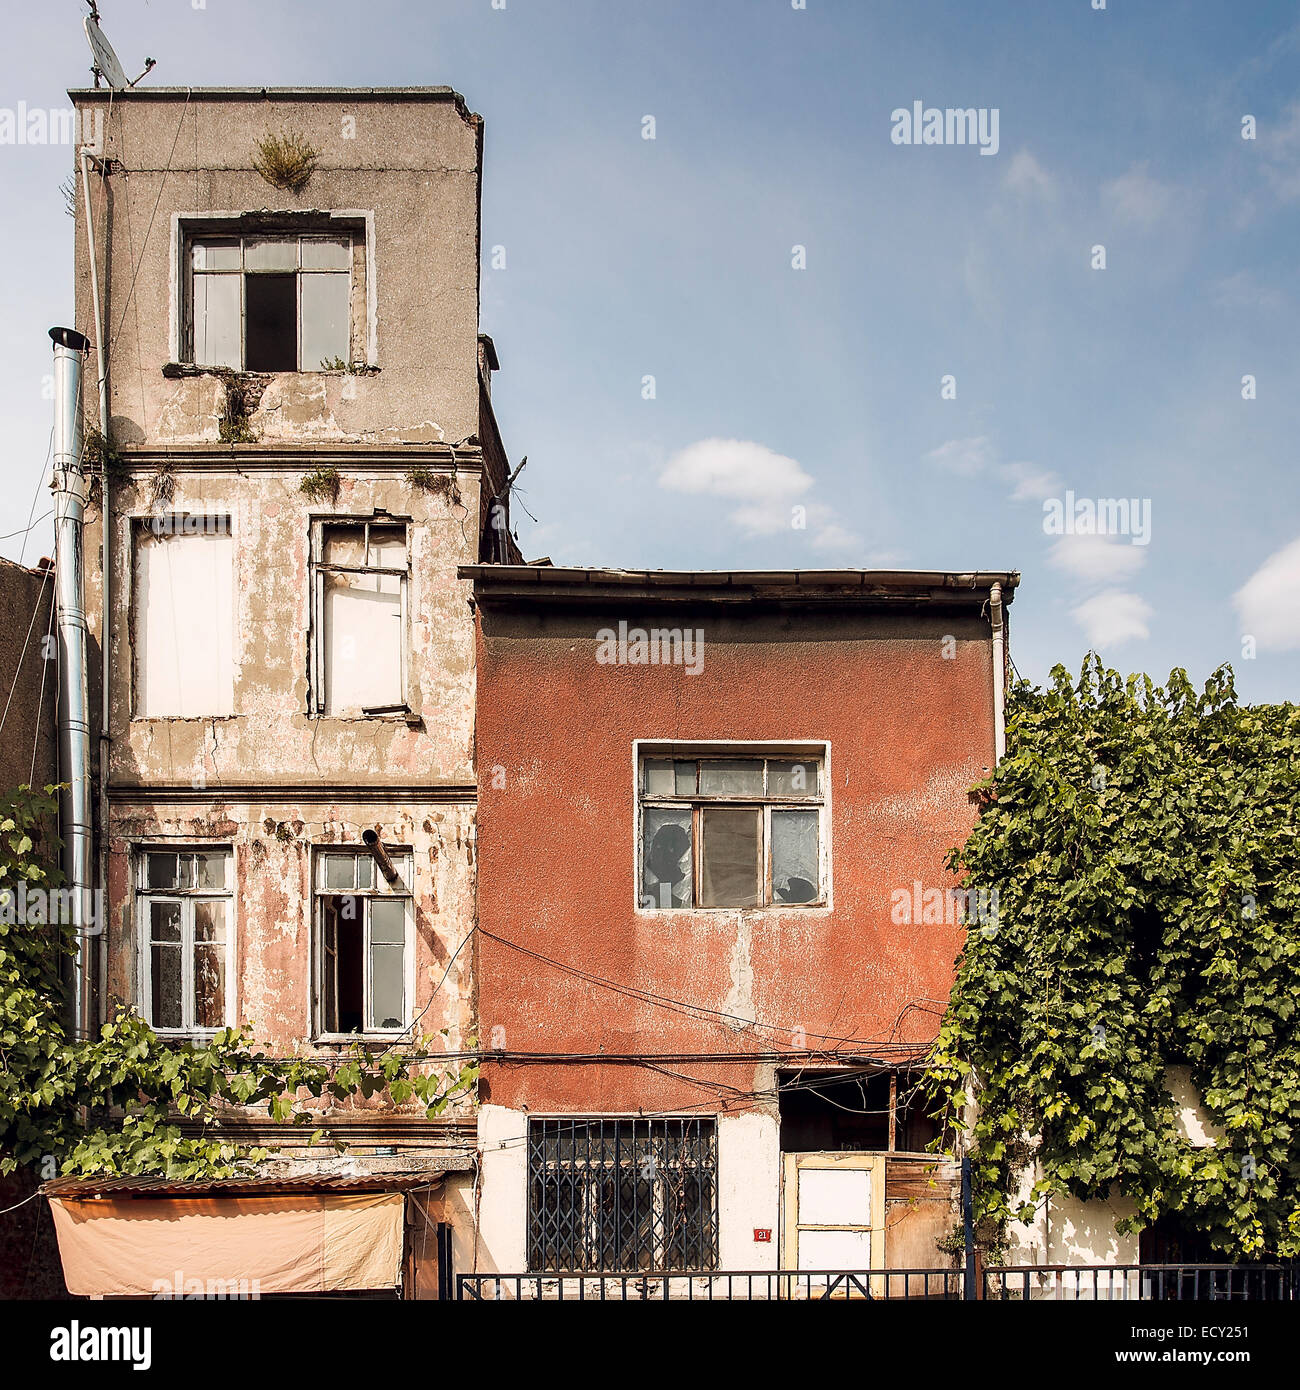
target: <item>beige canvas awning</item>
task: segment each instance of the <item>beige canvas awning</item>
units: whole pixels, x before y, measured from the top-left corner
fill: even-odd
[[[304,1294],[398,1288],[402,1278],[404,1197],[401,1191],[263,1193],[250,1194],[141,1196],[56,1194],[48,1191],[67,1287],[72,1294],[105,1297],[245,1289],[261,1294],[290,1293]]]

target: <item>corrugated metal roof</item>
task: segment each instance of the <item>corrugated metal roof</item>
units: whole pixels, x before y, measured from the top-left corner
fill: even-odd
[[[75,1200],[104,1196],[159,1197],[194,1197],[333,1192],[405,1191],[438,1184],[447,1171],[462,1171],[443,1167],[412,1171],[347,1174],[262,1175],[246,1177],[180,1180],[159,1177],[108,1175],[54,1179],[42,1185],[40,1191],[44,1196]]]

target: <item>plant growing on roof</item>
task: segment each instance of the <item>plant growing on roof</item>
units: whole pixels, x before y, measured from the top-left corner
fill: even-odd
[[[326,500],[332,503],[337,501],[341,481],[339,471],[332,466],[309,471],[300,482],[299,491],[313,500]]]
[[[254,147],[252,165],[256,172],[271,185],[298,194],[306,186],[315,170],[320,152],[297,133],[282,130],[279,134],[267,131]]]
[[[977,1218],[1022,1221],[1050,1193],[1102,1200],[1117,1189],[1135,1205],[1120,1231],[1136,1230],[1173,1211],[1230,1257],[1291,1259],[1300,1254],[1300,792],[1300,708],[1290,704],[1250,707],[1238,704],[1230,668],[1219,668],[1199,694],[1179,669],[1161,689],[1145,676],[1125,679],[1090,657],[1076,686],[1059,666],[1046,690],[1019,682],[1008,698],[1008,754],[976,791],[984,801],[980,821],[950,862],[970,887],[999,890],[997,927],[969,933],[932,1060],[936,1082],[956,1116],[972,1088],[978,1111],[972,1131]],[[1217,1140],[1199,1147],[1182,1131],[1167,1080],[1170,1067],[1188,1067]],[[1032,1159],[1038,1175],[1026,1202],[1015,1197],[1019,1175]]]

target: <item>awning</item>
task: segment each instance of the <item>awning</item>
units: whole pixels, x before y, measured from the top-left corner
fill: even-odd
[[[66,1182],[48,1184],[45,1190],[52,1208],[67,1288],[72,1294],[93,1296],[303,1294],[393,1289],[400,1285],[403,1255],[404,1191],[329,1191],[319,1181],[296,1191],[266,1191],[260,1182],[237,1189],[199,1183],[188,1193],[180,1184],[166,1184],[167,1195],[93,1195]]]

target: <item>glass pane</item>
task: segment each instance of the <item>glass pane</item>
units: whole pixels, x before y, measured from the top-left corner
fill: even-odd
[[[194,1021],[197,1028],[219,1028],[225,1025],[225,946],[221,944],[197,945],[195,952],[194,977],[195,998],[194,1005]]]
[[[335,574],[326,576],[324,640],[326,712],[332,715],[351,711],[400,705],[404,700],[402,658],[401,578],[397,576]]]
[[[811,902],[818,898],[819,870],[818,840],[819,812],[813,810],[783,811],[773,810],[771,814],[772,828],[771,862],[774,901],[794,904]]]
[[[675,783],[672,762],[663,760],[647,760],[645,764],[645,793],[650,796],[669,796],[675,794]]]
[[[700,773],[700,794],[715,795],[752,795],[761,796],[763,792],[763,762],[757,759],[719,759],[702,761]]]
[[[172,943],[179,944],[181,940],[181,908],[178,902],[150,902],[150,916],[151,938],[155,943]]]
[[[404,527],[381,527],[371,526],[369,532],[370,549],[367,563],[382,568],[404,568],[406,564],[406,543]],[[390,584],[385,586],[388,592],[397,592]]]
[[[296,270],[298,265],[298,242],[296,238],[277,238],[273,239],[250,239],[245,242],[244,265],[247,271],[267,271]]]
[[[350,299],[350,277],[338,274],[317,273],[301,275],[301,371],[316,371],[338,360],[348,363],[351,354],[349,313]]]
[[[371,943],[371,1025],[378,1028],[400,1028],[404,1022],[404,986],[403,982],[404,950],[400,945]]]
[[[195,885],[195,856],[191,853],[179,853],[178,860],[177,888],[192,889]]]
[[[206,241],[195,241],[192,245],[192,268],[196,271],[238,271],[240,267],[240,245],[238,240]]]
[[[758,905],[761,900],[759,891],[762,856],[762,812],[756,809],[705,808],[702,813],[702,866],[701,905],[711,907],[742,907]]]
[[[351,266],[351,239],[346,237],[303,238],[301,245],[302,266],[306,269],[319,269],[348,271]]]
[[[181,995],[182,961],[180,945],[163,945],[155,943],[151,948],[152,954],[151,966],[152,976],[151,1020],[155,1028],[182,1028]]]
[[[375,861],[369,852],[356,856],[355,865],[357,877],[356,882],[356,887],[361,890],[367,890],[373,887],[374,879]]]
[[[674,774],[676,794],[680,796],[692,796],[696,793],[697,765],[694,761],[679,761],[674,763]]]
[[[371,900],[370,907],[371,941],[375,944],[403,944],[405,937],[405,899],[398,898],[382,899]]]
[[[297,274],[260,274],[244,276],[246,321],[245,328],[245,369],[249,371],[286,372],[298,370],[297,335]]]
[[[176,853],[149,853],[146,858],[146,887],[154,889],[164,889],[176,887],[177,857]]]
[[[197,866],[197,885],[198,889],[219,890],[226,886],[226,872],[227,854],[221,851],[200,853],[196,856]]]
[[[793,798],[817,796],[819,788],[819,764],[814,758],[802,761],[768,760],[768,793],[769,797]]]
[[[227,914],[227,903],[223,900],[217,901],[196,901],[194,908],[195,943],[220,943],[225,941]]]
[[[195,274],[193,278],[193,356],[196,364],[204,366],[222,366],[237,370],[241,368],[241,315],[240,304],[242,277],[232,274]]]
[[[692,847],[691,814],[689,809],[666,809],[647,807],[643,814],[642,906],[658,908],[692,907]]]
[[[356,856],[331,854],[324,857],[324,885],[327,890],[352,890],[355,886],[354,877]]]

